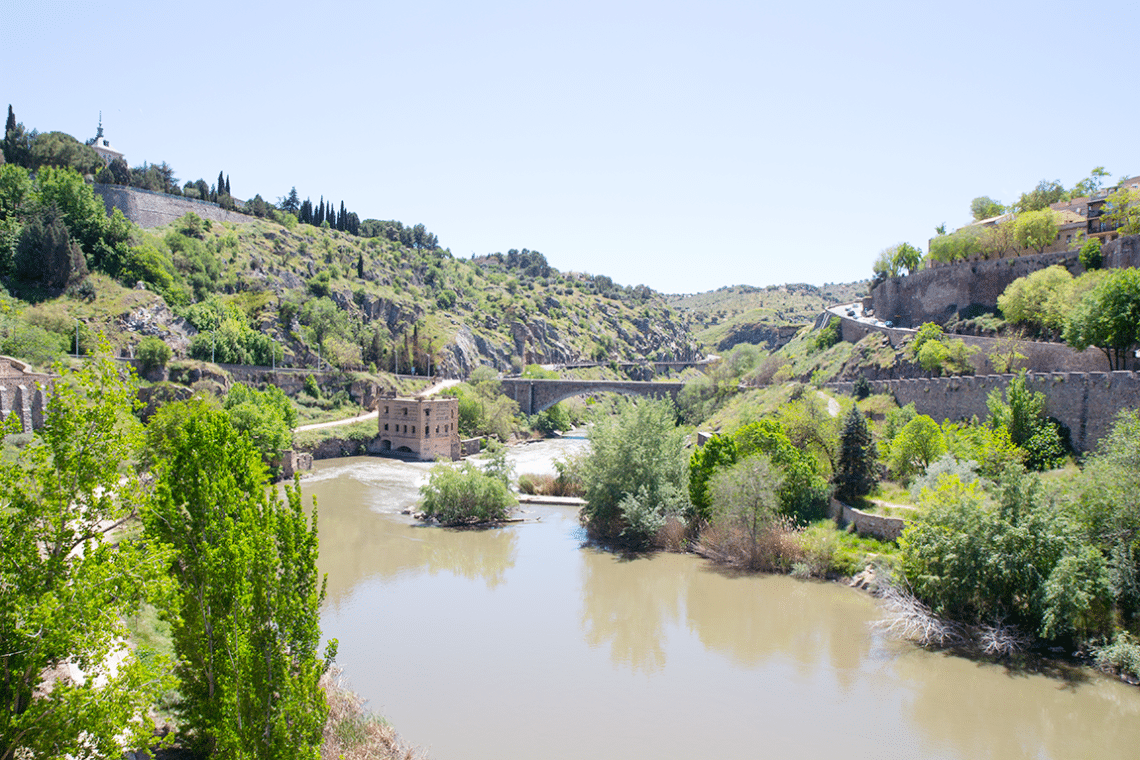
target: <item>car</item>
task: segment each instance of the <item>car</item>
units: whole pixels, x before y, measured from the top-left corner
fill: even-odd
[[[850,317],[854,317],[855,313],[854,309],[847,309],[846,311],[846,315]]]
[[[886,321],[883,323],[885,327],[889,328],[893,328],[894,326],[892,321]]]

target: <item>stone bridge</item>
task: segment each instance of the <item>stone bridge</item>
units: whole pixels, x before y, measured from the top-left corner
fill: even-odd
[[[607,392],[654,397],[668,397],[675,402],[678,394],[685,384],[681,382],[601,381],[556,379],[507,378],[500,380],[502,392],[517,402],[522,413],[530,415],[540,412],[565,399],[579,395],[589,395]]]

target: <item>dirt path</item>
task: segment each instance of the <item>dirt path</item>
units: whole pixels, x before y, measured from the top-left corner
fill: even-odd
[[[817,395],[827,402],[827,409],[830,416],[834,418],[838,416],[841,410],[841,406],[837,400],[829,396],[821,391],[817,391]]]

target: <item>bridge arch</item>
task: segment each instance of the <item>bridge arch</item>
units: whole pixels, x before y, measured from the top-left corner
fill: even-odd
[[[565,399],[575,396],[609,392],[648,397],[668,397],[675,401],[684,384],[679,382],[605,381],[508,378],[500,381],[503,393],[517,402],[522,413],[529,415],[538,413]]]

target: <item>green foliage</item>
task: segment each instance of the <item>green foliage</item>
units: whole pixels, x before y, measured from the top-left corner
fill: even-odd
[[[325,587],[317,572],[317,518],[314,506],[311,524],[305,517],[298,488],[287,488],[285,503],[269,485],[259,455],[247,436],[234,427],[228,414],[199,405],[190,409],[171,444],[171,454],[158,465],[154,492],[143,518],[148,536],[173,546],[177,556],[170,569],[179,586],[173,634],[183,701],[179,708],[183,728],[201,750],[227,758],[317,758],[327,709],[318,681],[336,651],[332,641],[324,659],[318,657],[320,607]]]
[[[1109,563],[1109,577],[1113,596],[1126,624],[1134,629],[1140,615],[1140,414],[1133,410],[1121,412],[1108,435],[1102,438],[1095,453],[1088,458],[1078,489],[1077,507],[1080,524],[1094,545],[1098,546]]]
[[[1012,443],[1026,451],[1026,466],[1036,470],[1049,469],[1059,464],[1066,452],[1066,447],[1057,425],[1045,416],[1045,393],[1030,390],[1024,369],[1019,375],[1011,380],[1003,395],[1001,389],[994,389],[987,398],[991,428],[1005,428]]]
[[[674,425],[674,408],[667,400],[621,400],[616,403],[616,415],[597,415],[589,431],[590,451],[581,465],[587,503],[581,513],[592,535],[609,540],[621,539],[635,546],[644,546],[654,537],[648,530],[659,519],[688,511],[687,480],[683,454],[683,433]]]
[[[146,336],[140,340],[136,352],[136,356],[145,371],[165,367],[172,354],[170,347],[159,338],[152,336]]]
[[[930,256],[932,260],[942,263],[951,263],[980,256],[983,252],[983,238],[986,234],[984,228],[977,226],[967,226],[948,235],[944,235],[933,238],[930,242]]]
[[[447,463],[438,464],[432,468],[427,484],[421,487],[421,508],[425,516],[446,525],[473,524],[500,521],[509,516],[510,509],[516,502],[501,477],[483,471],[468,461],[457,467]]]
[[[291,447],[293,427],[297,425],[297,416],[295,408],[279,387],[268,384],[264,390],[255,389],[238,382],[227,393],[223,407],[229,415],[234,428],[247,436],[267,464],[273,462],[281,451]]]
[[[15,276],[25,282],[56,290],[60,290],[77,282],[87,275],[87,266],[82,251],[71,240],[58,208],[53,205],[41,215],[34,216],[23,228],[17,240],[13,262]]]
[[[70,168],[82,175],[93,174],[104,166],[103,161],[90,146],[85,145],[72,136],[61,132],[47,132],[37,136],[31,147],[31,163],[34,170],[49,166]]]
[[[310,374],[307,374],[303,384],[304,392],[312,398],[317,399],[321,397],[321,390],[314,376]]]
[[[1140,233],[1140,190],[1125,188],[1120,188],[1106,198],[1103,210],[1104,221],[1115,227],[1120,235],[1128,235]]]
[[[493,436],[501,441],[506,441],[516,429],[519,410],[518,403],[502,394],[496,373],[490,367],[482,366],[473,371],[467,383],[449,389],[444,392],[458,398],[458,425],[461,437],[473,437],[483,435]]]
[[[924,489],[920,501],[921,512],[900,538],[904,573],[918,597],[930,605],[935,612],[969,622],[1011,621],[1042,637],[1059,638],[1102,631],[1108,623],[1107,612],[1111,600],[1103,563],[1080,542],[1067,515],[1041,496],[1035,480],[1013,474],[1004,484],[999,505],[988,500],[977,481],[964,485],[955,475],[942,475],[935,489]]]
[[[907,480],[914,475],[925,471],[928,466],[946,452],[945,438],[935,421],[926,415],[918,415],[909,421],[901,430],[891,443],[888,455],[888,467],[897,478]]]
[[[120,734],[129,746],[148,746],[154,725],[148,705],[171,684],[152,661],[145,663],[128,654],[117,673],[101,686],[95,677],[118,648],[126,632],[121,619],[136,610],[141,600],[160,598],[167,587],[162,569],[168,558],[161,546],[125,539],[107,540],[107,532],[123,522],[137,506],[141,490],[137,477],[128,467],[140,440],[132,412],[135,403],[133,378],[124,379],[111,359],[101,356],[57,380],[47,406],[45,424],[31,444],[22,449],[17,462],[0,467],[0,637],[4,678],[0,679],[0,756],[121,758]],[[89,675],[83,683],[58,681],[48,690],[44,678],[54,668],[69,657]]]
[[[872,391],[870,383],[865,375],[861,375],[853,382],[852,394],[856,400],[862,400],[870,396]]]
[[[995,217],[1005,213],[1005,207],[999,202],[987,196],[983,196],[972,199],[970,207],[971,213],[974,221],[979,221]]]
[[[1082,245],[1079,252],[1079,260],[1083,268],[1088,271],[1099,270],[1103,265],[1103,258],[1101,242],[1099,238],[1095,237],[1090,237]]]
[[[1027,457],[1026,451],[1013,443],[1006,427],[993,427],[983,424],[954,423],[946,422],[942,427],[949,454],[964,462],[976,467],[978,472],[985,477],[994,479],[1011,467],[1016,469],[1023,466]],[[920,482],[920,478],[914,482]]]
[[[1070,199],[1070,195],[1059,180],[1051,181],[1042,179],[1032,191],[1021,194],[1018,201],[1014,204],[1014,208],[1020,213],[1047,210],[1049,205]]]
[[[812,344],[814,350],[819,351],[825,350],[838,343],[842,340],[841,333],[841,320],[837,317],[831,317],[826,326],[819,331],[814,338]]]
[[[546,435],[550,435],[556,432],[563,432],[572,429],[573,422],[565,405],[556,403],[547,409],[531,417],[530,426],[536,431]]]
[[[1071,296],[1074,279],[1064,266],[1054,265],[1018,279],[1011,283],[998,298],[998,307],[1009,322],[1029,324],[1041,329],[1059,331],[1063,329],[1066,318],[1072,307]]]
[[[1082,350],[1095,345],[1105,354],[1111,370],[1125,369],[1129,352],[1140,340],[1140,271],[1134,268],[1114,269],[1106,274],[1092,290],[1083,296],[1071,313],[1064,331],[1065,341],[1077,350]]]
[[[826,514],[829,496],[828,481],[821,471],[818,457],[814,457],[792,439],[784,425],[773,419],[763,419],[740,428],[733,436],[739,459],[758,454],[764,454],[781,472],[782,480],[779,492],[781,513],[799,522],[809,522]],[[813,435],[829,437],[831,431],[820,431],[817,426]]]
[[[876,471],[877,451],[863,413],[853,405],[845,421],[841,438],[840,453],[833,481],[836,486],[836,497],[848,501],[870,493],[877,481]]]
[[[1017,216],[1014,221],[1014,239],[1021,248],[1031,248],[1040,252],[1057,240],[1058,231],[1058,220],[1061,216],[1056,212],[1047,208],[1042,208],[1038,210],[1024,211]]]
[[[764,533],[775,520],[781,509],[781,492],[785,477],[781,469],[773,464],[769,457],[761,453],[755,453],[721,470],[712,478],[709,487],[714,505],[713,519],[718,522],[728,521],[741,528],[747,538],[749,555],[748,565],[753,568],[759,564],[760,543]]]
[[[973,369],[971,361],[978,352],[977,348],[967,347],[962,339],[952,340],[947,339],[941,326],[928,321],[920,326],[907,349],[907,355],[926,371],[941,374],[945,372],[952,374],[971,373]]]
[[[730,466],[737,461],[737,446],[732,438],[717,434],[708,439],[703,445],[696,447],[690,456],[688,486],[692,510],[691,519],[697,525],[708,521],[712,514],[712,503],[708,485],[711,478],[717,470]]]

